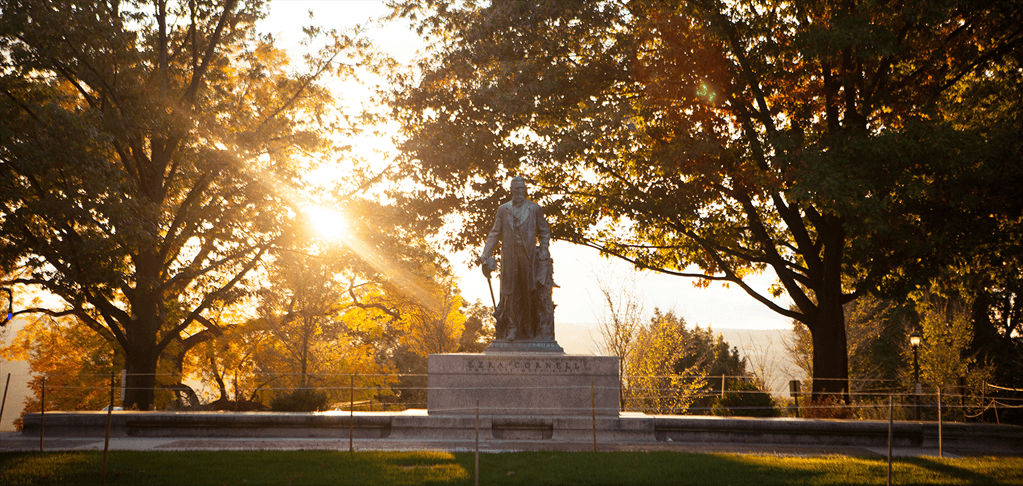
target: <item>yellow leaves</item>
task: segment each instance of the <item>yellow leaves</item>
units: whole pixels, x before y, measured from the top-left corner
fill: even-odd
[[[290,58],[286,51],[274,47],[273,44],[264,42],[257,45],[256,49],[254,50],[253,55],[257,60],[265,64],[277,67],[286,66],[290,64]]]
[[[452,286],[447,288],[437,285],[432,292],[433,302],[409,306],[402,314],[402,319],[396,324],[403,332],[403,340],[418,354],[426,358],[429,354],[454,352],[458,346],[461,335],[464,329],[465,317],[461,310],[464,301],[457,293],[457,288]]]
[[[56,320],[44,317],[30,321],[19,331],[10,344],[0,349],[0,354],[4,359],[28,361],[34,377],[30,384],[37,398],[41,392],[42,377],[46,377],[47,397],[47,409],[72,410],[98,410],[109,402],[109,374],[120,369],[121,364],[115,361],[110,345],[97,334],[69,317]],[[25,411],[39,411],[39,400],[32,398],[26,404]]]
[[[30,347],[27,343],[28,338],[28,334],[23,334],[20,330],[6,347],[0,347],[0,358],[9,361],[27,361],[29,357],[29,351]],[[6,326],[14,326],[17,321],[12,321]]]
[[[687,333],[662,321],[639,332],[633,354],[630,358],[628,383],[629,403],[655,413],[684,414],[701,389],[706,386],[705,378],[698,363],[680,372],[673,368],[674,364],[688,352]]]
[[[925,383],[942,386],[955,386],[959,377],[967,377],[977,372],[971,369],[976,359],[963,355],[970,345],[973,335],[973,327],[970,304],[957,295],[943,296],[936,292],[924,291],[918,298],[917,310],[920,315],[920,323],[924,344],[920,349],[920,362],[921,380]]]

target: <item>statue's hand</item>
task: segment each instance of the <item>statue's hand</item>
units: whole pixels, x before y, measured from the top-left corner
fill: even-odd
[[[477,260],[480,265],[485,276],[489,279],[492,272],[496,271],[497,268],[496,259],[491,256],[485,256],[481,257]]]
[[[550,254],[548,249],[546,248],[542,248],[540,249],[539,258],[541,260],[546,260],[550,259]]]

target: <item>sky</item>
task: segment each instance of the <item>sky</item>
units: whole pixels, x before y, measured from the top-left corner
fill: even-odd
[[[604,312],[595,275],[612,275],[625,282],[631,274],[635,276],[635,293],[639,296],[648,315],[657,307],[664,311],[671,310],[691,324],[718,329],[792,329],[790,320],[770,310],[733,285],[727,289],[716,283],[705,289],[693,287],[691,279],[649,272],[634,272],[627,263],[601,258],[596,250],[555,240],[551,246],[556,282],[561,288],[557,300],[556,323],[595,323]],[[424,45],[421,39],[404,25],[379,25],[374,19],[387,13],[385,2],[380,0],[271,0],[269,17],[257,26],[260,30],[274,35],[279,47],[287,49],[292,56],[300,56],[302,27],[310,25],[341,29],[360,25],[366,28],[366,34],[379,48],[403,64],[413,59]],[[466,253],[449,256],[458,275],[463,296],[471,302],[479,300],[490,304],[491,299],[486,280],[478,267],[470,267]],[[764,291],[774,280],[774,274],[753,276],[750,280],[754,288]],[[787,296],[774,301],[785,308],[790,304]],[[480,235],[481,247],[486,236]],[[495,280],[494,288],[497,292],[498,284]],[[315,16],[310,20],[309,11]]]

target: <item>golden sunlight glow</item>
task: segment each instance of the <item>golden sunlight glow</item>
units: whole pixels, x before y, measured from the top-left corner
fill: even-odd
[[[348,225],[346,219],[342,213],[336,210],[315,205],[305,208],[306,217],[317,235],[322,238],[329,240],[338,240],[345,237],[349,234]]]

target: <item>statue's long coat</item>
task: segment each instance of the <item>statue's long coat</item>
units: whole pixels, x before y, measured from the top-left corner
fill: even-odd
[[[499,207],[494,225],[488,236],[483,255],[490,255],[499,240],[502,246],[501,285],[500,294],[508,295],[519,290],[512,285],[516,276],[512,274],[520,265],[511,260],[515,258],[514,246],[516,234],[520,235],[529,264],[524,266],[531,274],[527,276],[526,282],[533,282],[532,288],[520,290],[529,292],[536,288],[536,279],[532,272],[536,268],[537,250],[537,241],[541,248],[548,249],[550,237],[550,231],[540,206],[526,199],[523,204],[526,217],[520,222],[516,223],[514,215],[515,209],[512,202],[507,202]]]

